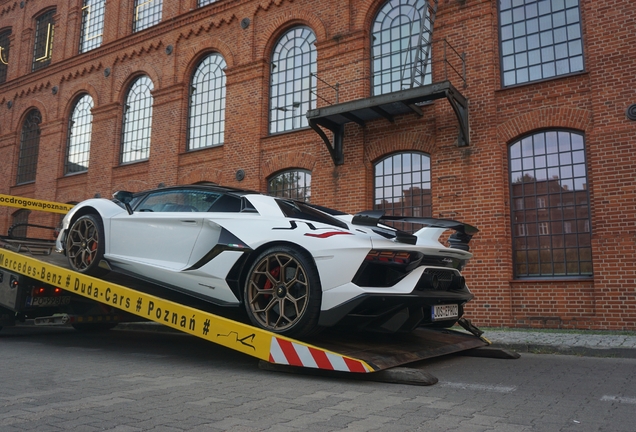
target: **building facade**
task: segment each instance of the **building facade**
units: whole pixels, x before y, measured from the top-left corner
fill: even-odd
[[[465,272],[475,298],[465,310],[477,325],[636,330],[636,165],[631,157],[636,145],[636,46],[633,35],[636,7],[632,0],[377,0],[186,0],[177,2],[157,0],[0,0],[0,194],[71,203],[96,196],[109,197],[116,190],[138,191],[163,186],[208,182],[289,196],[349,212],[384,208],[388,213],[458,219],[481,229],[470,244],[474,257]],[[17,224],[57,225],[59,216],[0,206],[0,233]],[[19,225],[13,235],[51,236],[50,232]]]

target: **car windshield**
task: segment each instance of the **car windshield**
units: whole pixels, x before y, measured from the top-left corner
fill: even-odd
[[[276,199],[278,205],[286,217],[295,218],[328,224],[339,227],[344,229],[348,229],[347,224],[342,221],[305,204],[299,201]]]
[[[138,205],[135,206],[135,211],[144,212],[207,212],[222,195],[221,193],[211,191],[193,190],[168,190],[166,191],[159,191],[151,192],[141,199]]]

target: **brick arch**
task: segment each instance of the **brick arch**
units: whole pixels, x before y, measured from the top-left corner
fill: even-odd
[[[580,130],[586,132],[592,125],[591,113],[589,110],[573,108],[559,107],[543,108],[519,115],[497,126],[497,135],[500,139],[499,142],[507,144],[511,142],[516,138],[538,129],[555,128],[564,128]]]
[[[295,168],[299,168],[309,170],[310,172],[314,170],[316,163],[316,157],[310,153],[289,151],[285,153],[274,156],[263,161],[262,170],[263,168],[263,175],[266,179],[276,172]]]
[[[374,162],[382,157],[392,153],[411,151],[418,151],[430,154],[433,152],[435,143],[433,137],[429,134],[414,131],[412,132],[402,133],[390,139],[383,138],[372,141],[365,149],[366,154],[364,159],[366,168],[372,168]]]
[[[354,12],[353,10],[352,17],[353,27],[356,29],[361,29],[367,31],[370,35],[373,21],[379,11],[389,0],[364,0]]]
[[[189,82],[190,78],[198,64],[207,56],[214,53],[217,53],[221,55],[225,61],[228,68],[234,67],[236,61],[234,52],[232,50],[226,43],[220,40],[216,40],[208,46],[207,46],[202,50],[198,50],[193,47],[186,52],[180,54],[179,64],[177,74],[183,77],[184,82]]]
[[[126,95],[130,85],[140,76],[145,75],[152,79],[154,90],[160,89],[161,82],[159,74],[154,66],[148,64],[138,68],[131,66],[125,66],[118,71],[116,81],[114,87],[114,94],[116,100],[123,104],[125,101]]]
[[[255,42],[255,53],[257,58],[269,59],[272,50],[277,40],[284,32],[297,25],[306,25],[314,32],[317,42],[327,39],[328,33],[326,26],[320,18],[313,14],[299,7],[293,14],[288,12],[283,13],[279,13],[263,31],[259,33],[257,40]]]
[[[72,94],[66,100],[64,104],[64,118],[69,118],[70,114],[71,115],[76,103],[82,95],[88,95],[93,99],[94,108],[99,108],[99,94],[93,86],[87,83],[83,83],[75,89],[74,89]]]
[[[222,184],[222,173],[220,170],[216,169],[196,168],[184,174],[179,176],[178,184],[192,184],[205,181],[212,182],[218,184]]]
[[[15,128],[18,135],[18,143],[23,124],[28,114],[31,110],[36,109],[40,112],[42,120],[41,124],[45,124],[49,120],[47,111],[46,107],[42,102],[37,99],[32,99],[28,107],[24,109],[18,118],[18,122]]]

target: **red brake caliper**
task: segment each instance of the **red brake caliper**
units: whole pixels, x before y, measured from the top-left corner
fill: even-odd
[[[280,273],[280,267],[276,267],[270,271],[270,273],[274,278],[278,278],[278,277]],[[273,289],[273,284],[272,284],[270,279],[268,278],[265,283],[264,287],[264,290],[268,290]],[[264,295],[265,299],[269,298],[269,295]]]
[[[97,244],[98,243],[94,242],[90,245],[90,249],[92,253],[93,252],[97,249]],[[92,261],[92,255],[89,255],[87,259],[89,265]]]

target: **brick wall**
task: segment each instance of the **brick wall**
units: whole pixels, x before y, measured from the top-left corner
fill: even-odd
[[[117,189],[136,190],[202,181],[265,191],[269,175],[287,168],[303,168],[312,171],[312,201],[353,213],[373,206],[373,163],[395,151],[420,151],[431,155],[434,216],[459,219],[481,228],[471,244],[475,256],[465,273],[476,298],[465,310],[478,325],[619,329],[636,329],[636,167],[633,156],[636,145],[636,122],[626,119],[625,110],[636,101],[636,47],[632,37],[636,8],[632,0],[580,1],[586,72],[509,88],[501,88],[496,1],[492,0],[440,0],[434,38],[448,40],[458,51],[466,53],[467,87],[459,89],[469,100],[471,146],[457,148],[457,120],[445,99],[421,108],[425,116],[406,115],[391,123],[378,119],[363,128],[353,123],[346,125],[344,141],[345,164],[335,167],[322,140],[311,128],[268,136],[269,55],[279,35],[295,24],[307,25],[317,34],[318,76],[330,84],[340,83],[340,103],[370,96],[370,25],[383,2],[370,0],[222,0],[200,9],[194,0],[165,2],[160,25],[132,34],[133,0],[108,1],[102,47],[78,56],[81,0],[0,1],[0,30],[11,27],[11,56],[7,82],[0,85],[0,193],[66,202],[79,201],[97,195],[107,197]],[[508,144],[536,130],[567,128],[585,134],[591,213],[594,276],[590,279],[514,280],[507,152]],[[199,61],[209,52],[220,52],[227,62],[225,145],[186,153],[188,82]],[[149,76],[155,85],[150,160],[119,166],[122,112],[128,86],[141,74]],[[95,102],[89,171],[85,173],[63,176],[68,117],[79,94],[89,93]],[[43,119],[36,182],[24,185],[15,184],[21,124],[29,108],[40,109]],[[50,7],[57,7],[53,59],[49,67],[30,73],[35,17]],[[58,216],[32,212],[31,223],[57,224]],[[14,209],[0,207],[0,232],[6,232]],[[320,96],[333,101],[334,91],[319,84]],[[236,180],[235,174],[240,168],[247,174],[243,181]],[[240,24],[245,17],[250,20],[247,29]],[[318,106],[328,103],[318,97]]]

